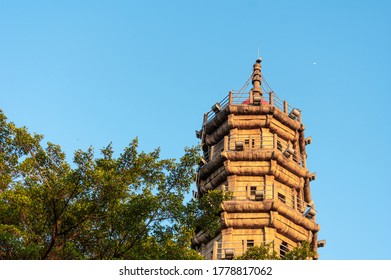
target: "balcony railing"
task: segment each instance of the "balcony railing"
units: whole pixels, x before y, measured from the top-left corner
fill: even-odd
[[[225,139],[223,137],[223,139],[218,142],[218,143],[213,146],[208,148],[208,150],[204,152],[204,159],[208,162],[209,162],[213,159],[217,157],[217,156],[221,154],[221,153],[224,149],[224,144]]]
[[[302,214],[306,211],[307,207],[307,203],[303,200],[296,194],[290,191],[287,191],[282,188],[280,188],[273,184],[262,185],[262,186],[254,184],[253,186],[228,187],[226,186],[223,190],[231,192],[232,196],[232,200],[239,201],[262,201],[266,199],[279,200],[290,208],[296,210]]]
[[[226,136],[219,142],[213,146],[208,147],[208,150],[204,151],[203,157],[207,164],[223,152],[221,151],[258,151],[268,149],[276,149],[282,152],[284,156],[291,159],[295,162],[302,166],[304,165],[304,161],[302,156],[284,141],[280,139],[277,135],[262,135],[264,136],[258,135],[238,135]]]
[[[252,150],[269,149],[273,149],[274,147],[274,136],[272,135],[263,136],[259,135],[233,135],[228,137],[228,150],[230,151],[241,150]]]

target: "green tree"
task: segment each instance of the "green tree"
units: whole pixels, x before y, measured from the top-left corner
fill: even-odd
[[[285,260],[303,260],[312,259],[314,258],[316,254],[313,249],[310,243],[304,241],[300,243],[299,244],[299,245],[286,253],[284,257]]]
[[[234,259],[241,260],[306,260],[311,259],[315,257],[315,253],[312,248],[311,244],[305,241],[304,241],[300,243],[299,242],[298,246],[288,251],[283,255],[279,255],[273,248],[273,243],[263,244],[249,248],[244,254]]]
[[[186,221],[185,223],[189,225],[189,227],[194,228],[198,231],[198,230],[207,231],[211,237],[213,237],[220,232],[221,227],[220,220],[221,206],[223,201],[232,199],[232,193],[221,190],[210,190],[197,200],[192,200],[187,206],[187,211],[188,215],[185,217]]]
[[[173,159],[159,159],[159,149],[147,153],[138,151],[138,140],[134,139],[118,157],[114,157],[113,147],[109,145],[100,151],[101,157],[95,157],[92,147],[85,151],[78,150],[74,154],[73,165],[69,164],[64,153],[58,145],[48,143],[45,148],[41,144],[43,136],[29,133],[26,127],[19,128],[7,120],[0,109],[0,259],[200,259],[200,255],[190,248],[190,241],[196,227],[209,222],[206,218],[199,220],[203,213],[211,213],[216,216],[221,197],[213,193],[209,199],[209,204],[201,205],[203,210],[198,210],[197,205],[208,199],[208,195],[200,202],[193,200],[185,204],[186,198],[195,177],[195,165],[199,159],[198,148],[186,148],[182,157],[177,161]]]
[[[269,243],[265,244],[262,244],[258,246],[254,246],[247,249],[247,250],[244,254],[240,256],[235,258],[237,260],[276,260],[280,259],[280,258],[277,253],[273,249],[273,243]]]

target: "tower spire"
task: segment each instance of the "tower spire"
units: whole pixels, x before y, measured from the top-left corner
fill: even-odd
[[[262,92],[261,85],[262,81],[261,66],[261,62],[262,60],[259,56],[255,63],[253,66],[252,83],[253,87],[251,90],[251,95],[253,102],[256,100],[260,100],[262,96]]]

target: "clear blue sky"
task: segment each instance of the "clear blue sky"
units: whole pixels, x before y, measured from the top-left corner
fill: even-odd
[[[221,100],[232,89],[240,89],[249,77],[260,47],[263,72],[269,84],[279,96],[302,110],[306,136],[313,136],[313,144],[307,147],[309,170],[317,172],[317,179],[311,185],[321,227],[320,239],[327,239],[327,246],[320,251],[322,259],[391,259],[390,226],[391,185],[390,181],[391,135],[390,113],[391,99],[390,69],[391,61],[391,1],[168,1],[36,1],[0,0],[0,106],[11,121],[45,135],[45,140],[61,145],[71,160],[73,151],[93,146],[97,151],[111,142],[118,153],[135,137],[139,136],[141,149],[149,151],[160,145],[163,157],[180,157],[184,147],[198,144],[193,131],[201,127],[202,117],[214,102]]]

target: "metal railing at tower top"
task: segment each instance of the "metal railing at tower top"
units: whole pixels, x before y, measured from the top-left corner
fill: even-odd
[[[231,104],[236,105],[248,105],[250,101],[250,93],[248,92],[231,91],[228,95],[230,100],[231,100]],[[261,102],[262,105],[268,105],[273,104],[269,102],[273,99],[273,93],[271,92],[265,92],[267,93],[262,93],[262,97]],[[272,96],[272,99],[270,99],[270,96]]]
[[[223,110],[229,105],[237,105],[250,106],[250,93],[248,92],[234,91],[230,91],[228,95],[223,98],[220,102],[215,103],[210,111],[205,114],[204,121],[204,125],[214,119],[217,114]],[[273,106],[285,114],[290,115],[294,110],[298,110],[293,107],[294,106],[289,105],[287,101],[279,98],[272,90],[268,92],[263,92],[260,104],[255,106]]]
[[[219,102],[217,102],[207,114],[207,119],[206,117],[207,122],[211,121],[216,115],[218,112],[226,108],[229,104],[229,96],[231,95],[227,95],[224,99]]]

